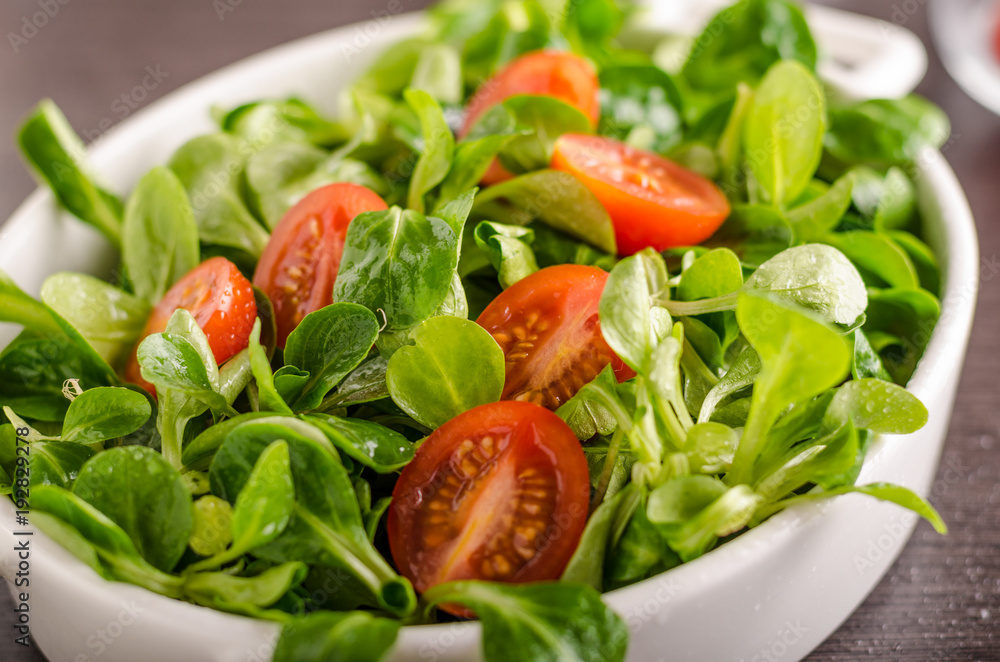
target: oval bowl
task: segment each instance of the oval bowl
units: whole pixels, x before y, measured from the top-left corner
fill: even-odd
[[[884,575],[909,538],[917,517],[894,506],[859,496],[845,496],[829,502],[789,509],[701,558],[656,577],[604,595],[607,603],[625,618],[632,632],[628,660],[640,661],[702,662],[706,660],[801,659],[840,625]],[[45,535],[35,531],[30,540],[30,586],[10,589],[29,594],[31,633],[43,652],[53,661],[152,662],[263,662],[270,659],[279,631],[275,624],[235,616],[169,599],[128,584],[107,582]],[[322,89],[322,93],[302,95],[328,113],[336,108],[336,96],[384,47],[419,30],[421,14],[389,16],[315,35],[249,58],[180,89],[124,121],[91,147],[91,164],[114,191],[129,191],[148,168],[166,161],[174,149],[193,136],[213,130],[208,108]],[[918,162],[916,176],[926,237],[941,259],[944,279],[942,316],[909,387],[929,408],[928,424],[914,435],[880,438],[873,447],[859,482],[891,481],[929,495],[946,432],[972,322],[979,274],[978,248],[971,211],[955,176],[939,151],[926,151]],[[107,277],[117,257],[100,235],[58,208],[50,194],[41,188],[29,197],[0,232],[0,267],[35,296],[48,274],[73,270]],[[403,628],[389,660],[479,661],[480,629],[475,622]],[[0,499],[0,572],[13,584],[21,562],[13,549],[17,536],[12,502]],[[0,347],[10,342],[18,328],[0,324]]]

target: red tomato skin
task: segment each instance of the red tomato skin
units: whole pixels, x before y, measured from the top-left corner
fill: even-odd
[[[137,358],[137,347],[147,336],[164,331],[170,318],[176,310],[182,308],[189,311],[206,336],[216,361],[220,365],[248,346],[250,334],[257,316],[257,308],[252,286],[233,263],[223,257],[213,257],[200,264],[173,285],[152,312],[130,357],[125,370],[126,379],[141,386],[149,392],[155,394],[154,386],[142,378]]]
[[[477,406],[441,426],[424,441],[397,480],[386,524],[392,556],[401,574],[409,579],[420,593],[442,582],[461,579],[484,579],[515,583],[558,579],[579,543],[588,515],[589,475],[583,449],[565,422],[551,412],[532,403],[504,401]],[[496,576],[495,555],[507,542],[528,545],[524,537],[518,538],[517,527],[533,525],[519,508],[535,489],[543,489],[546,501],[538,509],[548,517],[540,538],[531,538],[535,553],[518,567],[501,568],[511,572]],[[473,474],[453,496],[454,476],[463,475],[469,456],[484,449],[487,437],[502,449],[481,465],[489,474]],[[514,491],[507,491],[504,476],[525,476]],[[428,527],[428,522],[438,522],[442,513],[447,520],[445,529]],[[471,615],[461,608],[446,608],[457,615]],[[458,543],[472,544],[473,549],[466,549]]]
[[[572,174],[582,181],[607,210],[614,224],[619,255],[631,255],[647,247],[660,251],[677,246],[697,245],[709,238],[729,215],[730,207],[725,195],[708,179],[656,154],[633,148],[609,138],[580,134],[564,134],[557,139],[551,167]],[[641,185],[640,181],[652,182],[660,191]]]
[[[531,401],[554,408],[567,400],[581,387],[610,363],[619,383],[636,375],[610,348],[600,331],[599,301],[609,274],[598,267],[565,264],[547,267],[516,282],[490,303],[476,321],[490,333],[509,357],[518,352],[517,327],[524,327],[535,352],[545,352],[548,343],[557,343],[568,340],[572,348],[576,339],[578,355],[566,357],[572,364],[563,369],[571,383],[546,384],[544,379],[539,382],[538,369],[552,369],[551,364],[538,364],[533,355],[524,358],[522,364],[507,359],[507,377],[502,398],[523,398],[525,393],[531,394]],[[562,328],[565,324],[583,324],[584,329]],[[542,397],[534,397],[542,393],[553,393]],[[532,328],[540,329],[536,334]]]
[[[387,210],[387,205],[376,193],[362,186],[348,183],[334,183],[313,191],[289,210],[275,228],[257,266],[253,281],[269,298],[274,308],[278,346],[283,348],[288,336],[305,315],[332,303],[334,284],[342,257],[347,230],[351,221],[361,212]]]
[[[578,108],[596,125],[600,112],[599,91],[600,87],[595,69],[586,59],[571,53],[554,51],[534,51],[521,56],[510,62],[479,87],[467,106],[466,118],[458,134],[460,139],[467,135],[480,116],[494,106],[515,95],[545,95],[552,96]]]

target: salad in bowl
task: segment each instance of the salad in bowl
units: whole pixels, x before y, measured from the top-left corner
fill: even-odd
[[[637,44],[617,34],[633,9],[605,0],[585,0],[560,8],[532,0],[479,3],[451,0],[432,10],[428,31],[390,47],[343,94],[340,114],[329,117],[300,99],[269,99],[213,111],[218,130],[186,141],[123,199],[102,186],[85,164],[83,148],[54,104],[42,102],[18,134],[25,156],[67,211],[100,230],[120,252],[120,267],[110,281],[72,272],[51,275],[36,301],[0,274],[0,319],[25,328],[0,354],[0,487],[37,526],[103,577],[205,607],[282,624],[274,660],[382,659],[403,627],[472,617],[481,621],[485,659],[623,660],[629,628],[600,597],[696,560],[790,506],[856,493],[908,507],[944,531],[938,514],[917,493],[889,483],[857,484],[874,436],[914,432],[928,419],[926,407],[906,389],[940,313],[938,259],[923,241],[911,167],[919,152],[946,139],[949,125],[940,110],[919,97],[849,102],[827,93],[816,76],[817,49],[800,8],[783,0],[744,0],[724,10],[692,41]]]

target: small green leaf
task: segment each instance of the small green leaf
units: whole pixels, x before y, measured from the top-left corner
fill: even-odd
[[[440,316],[429,319],[418,327],[414,336],[415,345],[402,347],[390,359],[387,374],[387,383],[394,402],[417,421],[431,428],[436,428],[456,416],[476,406],[499,400],[503,390],[505,369],[503,352],[488,332],[474,322],[454,317]]]
[[[170,170],[160,167],[152,170],[141,180],[129,198],[122,229],[122,258],[137,297],[152,305],[158,304],[168,289],[178,280],[199,264],[198,231],[190,201],[182,184]]]
[[[75,442],[83,444],[95,443],[124,436],[137,430],[150,418],[152,411],[149,403],[144,395],[126,388],[108,387],[100,387],[86,390],[72,401],[68,409],[62,428],[62,441],[67,442]]]
[[[374,314],[363,306],[352,303],[337,303],[306,315],[287,340],[284,356],[286,363],[308,372],[310,376],[298,396],[291,404],[292,410],[301,411],[317,407],[328,392],[361,363],[368,354],[374,344],[379,332],[379,324]]]
[[[755,93],[744,127],[743,142],[745,158],[757,183],[773,206],[782,207],[796,199],[810,181],[820,162],[826,123],[825,95],[817,79],[805,65],[795,61],[781,60],[770,68]]]
[[[192,500],[179,473],[158,453],[148,448],[137,446],[111,448],[94,456],[82,468],[73,487],[73,492],[102,512],[124,530],[135,544],[141,555],[153,565],[163,571],[172,570],[185,550],[193,527]]]

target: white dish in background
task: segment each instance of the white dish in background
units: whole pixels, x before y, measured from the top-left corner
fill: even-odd
[[[606,595],[606,601],[627,620],[633,633],[629,659],[640,662],[668,659],[672,662],[765,659],[769,655],[787,660],[801,659],[840,625],[882,577],[905,544],[917,519],[907,511],[859,495],[783,512],[738,539],[668,573]],[[31,633],[50,660],[241,662],[268,661],[279,631],[275,624],[251,620],[172,600],[127,584],[106,582],[49,538],[37,533],[31,540]],[[162,163],[188,138],[214,129],[207,110],[214,104],[229,106],[259,98],[298,94],[332,112],[336,95],[385,46],[418,30],[420,15],[399,15],[383,24],[369,22],[372,43],[348,60],[342,45],[355,43],[356,27],[348,26],[291,43],[219,71],[168,96],[115,127],[92,151],[91,164],[116,191],[128,191],[149,167]],[[946,433],[972,320],[978,281],[978,250],[971,212],[954,174],[940,154],[929,150],[919,162],[918,189],[929,241],[941,258],[945,286],[941,319],[909,388],[928,405],[930,417],[925,428],[907,438],[883,438],[874,445],[859,482],[891,481],[928,494]],[[116,261],[113,251],[97,233],[59,210],[47,190],[32,194],[0,232],[0,267],[36,296],[46,275],[70,269],[106,276]],[[391,660],[479,660],[479,625],[467,623],[403,628]],[[5,498],[0,503],[0,572],[9,579],[16,571],[13,505]],[[820,40],[874,22],[826,9],[814,28]],[[18,329],[0,324],[0,345],[5,345]]]
[[[993,46],[993,35],[1000,22],[1000,4],[995,0],[936,0],[929,5],[928,21],[936,48],[948,72],[969,96],[994,113],[1000,114],[1000,62]]]

